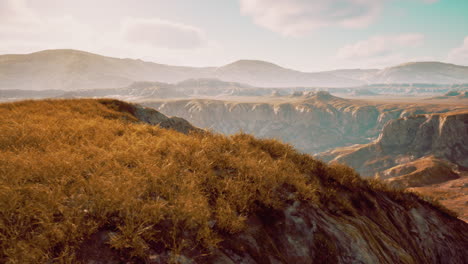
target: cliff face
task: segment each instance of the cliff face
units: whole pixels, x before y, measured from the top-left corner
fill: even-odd
[[[448,111],[457,107],[451,106],[380,104],[374,104],[361,101],[344,99],[333,96],[325,92],[317,92],[296,97],[273,99],[269,101],[241,102],[223,101],[206,99],[153,101],[141,102],[147,106],[152,107],[168,115],[180,116],[198,127],[207,128],[226,134],[233,134],[241,130],[259,137],[276,138],[291,144],[302,151],[309,153],[317,153],[333,148],[354,144],[361,144],[369,142],[378,136],[383,126],[390,120],[415,114],[442,112]]]
[[[385,127],[378,141],[383,152],[394,153],[408,154],[419,157],[429,154],[446,159],[464,166],[468,166],[468,111],[455,113],[445,114],[421,115],[392,121]]]
[[[319,155],[325,160],[338,162],[347,164],[354,168],[364,176],[372,176],[377,173],[398,165],[406,163],[428,155],[432,155],[438,158],[447,160],[462,166],[468,166],[468,111],[456,111],[444,114],[431,114],[412,116],[398,119],[390,121],[384,128],[378,139],[372,143],[345,149],[339,149]]]

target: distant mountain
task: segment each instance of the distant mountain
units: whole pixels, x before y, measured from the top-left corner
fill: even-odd
[[[47,50],[28,54],[0,55],[0,90],[12,89],[33,90],[66,90],[91,89],[111,87],[125,87],[137,81],[176,83],[189,79],[218,79],[229,82],[243,83],[259,87],[351,87],[379,83],[428,83],[445,84],[468,83],[468,67],[436,62],[421,62],[409,63],[381,70],[373,69],[352,69],[318,72],[303,72],[282,67],[269,62],[253,60],[241,60],[219,67],[184,67],[167,65],[132,59],[123,59],[108,57],[77,50]]]
[[[363,81],[337,75],[327,72],[307,73],[285,68],[279,66],[268,62],[252,60],[240,60],[233,63],[217,68],[213,74],[216,77],[223,80],[247,83],[255,86],[268,87],[310,86],[331,87],[338,87],[355,86],[363,84]]]
[[[438,62],[411,62],[388,68],[381,70],[369,77],[368,81],[372,83],[426,83],[443,84],[466,83],[468,80],[468,67]]]
[[[116,87],[124,87],[136,81],[143,81],[176,82],[205,75],[208,73],[209,68],[198,68],[171,66],[138,60],[112,58],[76,50],[48,50],[30,54],[18,55],[0,55],[0,89],[21,89],[34,90],[55,89],[68,90]]]

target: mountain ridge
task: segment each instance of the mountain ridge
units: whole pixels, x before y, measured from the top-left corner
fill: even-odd
[[[418,83],[439,83],[448,84],[468,82],[468,67],[438,62],[415,62],[407,64],[403,64],[379,70],[371,69],[349,69],[315,72],[304,72],[285,68],[270,62],[257,60],[239,60],[219,67],[199,67],[177,66],[126,58],[115,58],[77,50],[61,49],[40,51],[28,54],[14,54],[0,55],[0,89],[19,89],[28,90],[62,89],[67,90],[123,87],[135,81],[154,81],[174,83],[193,78],[216,78],[226,81],[243,83],[260,87],[347,87],[363,85],[373,83]],[[432,66],[425,72],[415,68],[427,68],[428,63]],[[409,69],[413,72],[408,76]]]

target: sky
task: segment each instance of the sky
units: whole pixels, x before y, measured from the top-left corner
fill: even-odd
[[[139,59],[167,64],[191,66],[220,66],[242,59],[264,60],[289,68],[305,71],[317,71],[348,68],[383,68],[411,61],[440,61],[468,66],[468,0],[169,0],[0,0],[0,54],[29,53],[47,49],[77,49],[114,57]]]

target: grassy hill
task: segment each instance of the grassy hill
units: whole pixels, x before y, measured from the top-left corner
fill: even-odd
[[[450,216],[450,212],[422,200],[415,195],[391,189],[375,180],[363,180],[349,168],[338,165],[330,167],[275,140],[259,140],[249,135],[239,134],[230,137],[197,131],[186,134],[141,122],[129,104],[113,100],[45,100],[0,104],[0,263],[88,262],[92,259],[127,261],[134,263],[158,263],[155,259],[163,255],[161,262],[181,262],[183,257],[202,263],[210,262],[225,249],[223,256],[244,250],[257,261],[270,255],[284,263],[304,258],[318,261],[342,262],[339,254],[364,254],[342,239],[365,239],[368,260],[388,260],[402,258],[406,264],[434,258],[433,253],[457,260],[464,257],[453,248],[466,249],[468,241],[455,231],[467,230],[467,225]],[[301,240],[301,232],[278,228],[277,223],[292,221],[279,216],[292,208],[307,208],[302,215],[291,218],[299,225],[317,217],[315,230],[311,225],[302,232],[316,232],[303,239],[313,239],[305,256],[293,254],[294,248],[281,252],[282,243],[293,243],[281,238],[282,233]],[[445,228],[434,232],[434,240],[443,239],[444,243],[421,245],[411,241],[420,239],[411,226],[419,223],[414,218],[420,213],[432,216],[423,218],[428,226],[446,224]],[[255,254],[249,242],[239,243],[247,235],[264,240]],[[333,233],[326,222],[334,221]],[[346,259],[359,259],[350,255]]]

